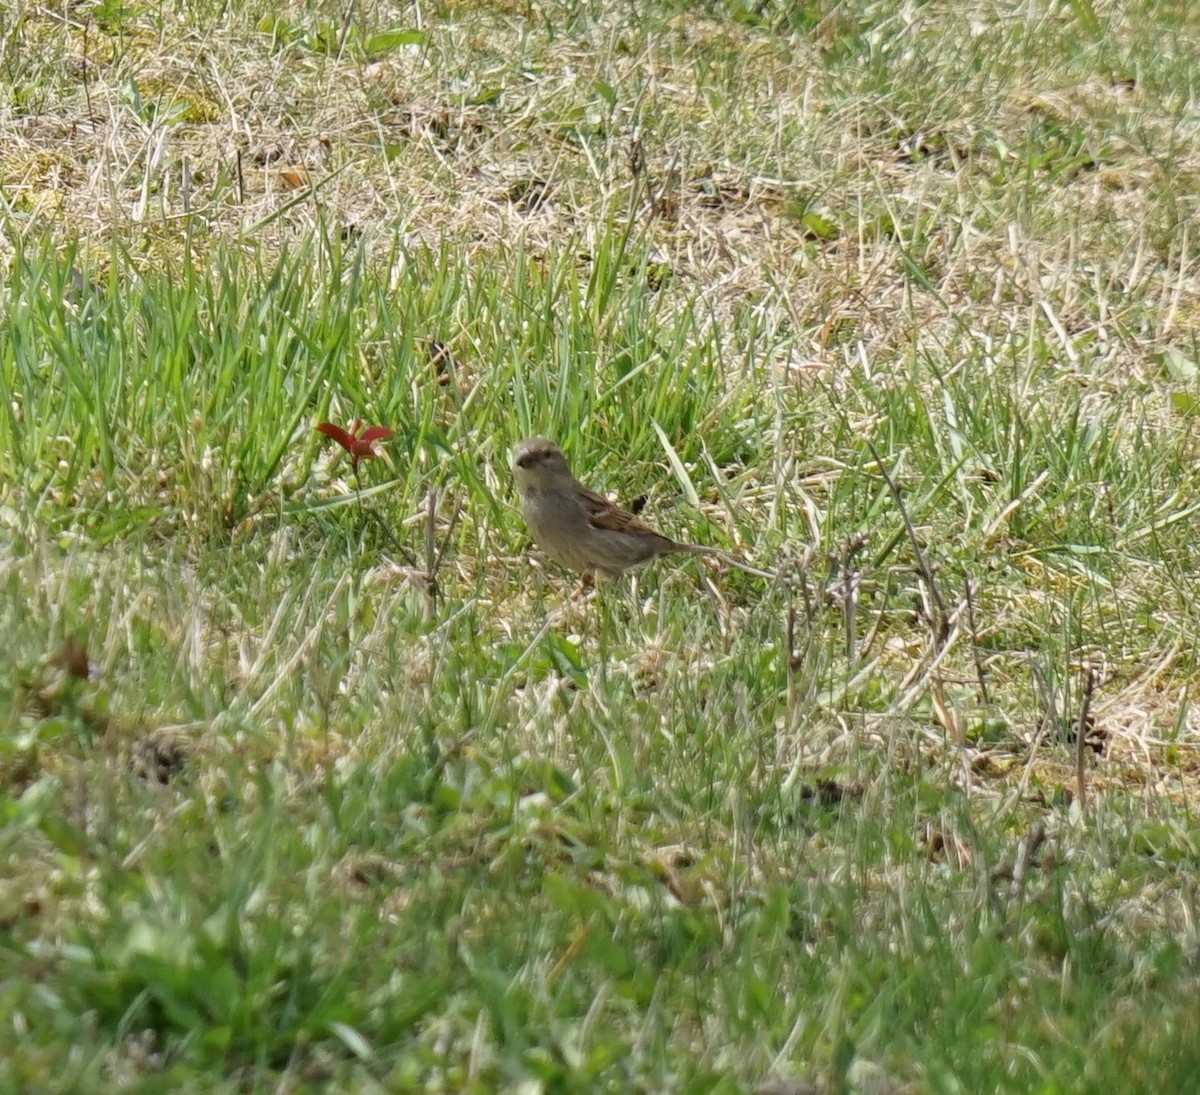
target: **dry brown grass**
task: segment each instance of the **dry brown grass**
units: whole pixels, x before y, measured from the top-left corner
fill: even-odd
[[[913,687],[864,729],[827,717],[824,741],[782,730],[773,766],[827,762],[860,733],[886,751],[909,732],[936,757],[975,708],[977,652],[1013,711],[1010,757],[996,748],[973,775],[990,795],[1070,784],[1070,771],[1027,728],[1043,706],[1028,669],[1038,626],[1072,631],[1076,611],[1088,616],[1090,639],[1064,638],[1066,673],[1101,667],[1094,716],[1108,734],[1108,762],[1093,782],[1186,799],[1200,789],[1195,758],[1195,559],[1177,533],[1193,522],[1196,444],[1161,362],[1171,349],[1192,357],[1200,332],[1200,273],[1193,240],[1200,123],[1181,78],[1200,31],[1188,18],[1161,49],[1146,35],[1145,13],[1115,2],[1092,5],[1106,32],[1095,35],[1076,12],[997,4],[827,4],[806,28],[738,23],[719,10],[635,13],[625,5],[501,4],[246,5],[224,14],[198,7],[21,6],[0,25],[0,65],[13,87],[0,109],[1,252],[10,258],[17,237],[77,243],[81,269],[103,279],[114,236],[144,270],[202,269],[220,242],[269,259],[296,240],[321,231],[364,248],[370,262],[403,264],[406,247],[446,247],[466,269],[501,266],[517,248],[552,267],[571,255],[584,282],[604,239],[626,223],[646,248],[651,276],[684,288],[677,301],[716,329],[753,314],[773,389],[755,394],[788,406],[769,436],[777,465],[737,485],[736,507],[771,525],[778,507],[816,544],[846,462],[828,451],[799,451],[791,435],[809,402],[832,421],[813,429],[823,443],[874,435],[909,394],[913,420],[939,406],[946,383],[1009,393],[1014,416],[996,429],[1011,440],[1029,425],[1052,437],[1074,415],[1130,454],[1150,440],[1164,446],[1164,483],[1126,499],[1097,489],[1090,514],[1122,572],[1096,576],[1085,553],[1048,555],[1061,481],[1012,477],[994,454],[955,451],[952,421],[927,434],[897,426],[893,456],[903,479],[920,444],[933,447],[962,507],[930,508],[919,523],[918,540],[952,571],[964,525],[973,530],[965,569],[977,579],[977,633],[960,632],[953,659],[934,673],[927,622],[883,593],[864,615],[885,621],[871,668]],[[464,402],[490,378],[469,314],[450,321]],[[483,527],[478,557],[455,561],[463,589],[511,543]],[[531,608],[509,552],[497,602],[522,620]],[[363,48],[372,34],[395,26],[420,30],[422,40],[373,56]],[[909,705],[934,689],[944,712],[909,723]],[[558,731],[537,725],[556,759],[570,760]],[[362,643],[384,645],[390,633],[382,617]],[[256,681],[279,672],[274,662],[249,660]],[[299,451],[286,469],[300,482],[311,472]],[[492,493],[503,495],[502,469],[481,471]],[[1070,706],[1062,680],[1049,686],[1054,703]],[[731,375],[738,395],[763,378]],[[729,506],[706,498],[714,526]],[[961,588],[947,582],[945,596],[960,609]],[[992,581],[992,556],[1011,568]],[[862,393],[895,392],[893,405]],[[241,640],[268,643],[269,629]],[[550,702],[532,691],[520,704]]]

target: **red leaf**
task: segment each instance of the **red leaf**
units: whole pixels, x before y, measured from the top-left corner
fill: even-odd
[[[351,455],[352,465],[357,475],[358,461],[365,459],[374,459],[380,455],[375,449],[376,442],[392,436],[395,432],[387,427],[379,426],[368,427],[360,436],[355,436],[362,424],[361,420],[355,420],[349,432],[333,423],[323,422],[313,428],[338,442]]]
[[[334,440],[341,445],[346,452],[353,454],[356,439],[353,435],[342,428],[330,422],[324,422],[316,425],[315,430]]]

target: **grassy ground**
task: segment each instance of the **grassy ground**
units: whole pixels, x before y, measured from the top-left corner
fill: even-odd
[[[1200,403],[1198,16],[1187,3],[611,3],[141,5],[110,0],[51,8],[18,1],[0,14],[0,629],[0,1092],[99,1092],[1191,1092],[1200,1073],[1198,896]],[[780,575],[772,582],[693,560],[664,561],[588,601],[531,547],[512,498],[507,451],[534,431],[558,438],[582,475],[672,534],[741,552]],[[395,429],[383,460],[352,466],[313,425],[358,420]]]

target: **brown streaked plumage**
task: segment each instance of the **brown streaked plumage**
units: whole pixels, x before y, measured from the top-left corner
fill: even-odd
[[[718,554],[714,549],[673,540],[650,527],[627,510],[608,501],[576,480],[560,447],[542,436],[522,440],[513,451],[513,470],[521,500],[522,512],[537,544],[554,562],[586,576],[598,571],[611,577],[667,553]]]

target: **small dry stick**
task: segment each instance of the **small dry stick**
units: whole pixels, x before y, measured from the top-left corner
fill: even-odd
[[[847,663],[853,664],[856,658],[857,636],[856,623],[859,585],[858,574],[852,567],[853,560],[865,547],[868,541],[864,534],[857,534],[844,545],[841,563],[843,586],[842,596],[845,627]]]
[[[808,567],[809,557],[807,553],[801,560],[799,566],[800,570],[801,590],[804,599],[805,621],[811,635],[816,615],[816,608],[810,591],[808,579]]]
[[[444,558],[461,514],[460,508],[456,506],[448,525],[446,533],[440,545],[437,541],[436,528],[440,496],[436,488],[431,488],[426,499],[425,537],[424,546],[424,570],[417,574],[425,592],[427,614],[431,619],[435,611],[440,591],[438,584],[438,575]],[[415,560],[411,561],[415,571]]]
[[[713,604],[715,617],[721,638],[723,652],[727,654],[730,648],[732,633],[730,625],[732,614],[728,601],[723,595],[709,575],[703,574],[701,578],[702,586]]]
[[[451,539],[461,515],[461,509],[456,505],[453,515],[448,525],[446,534],[436,556],[434,567],[435,574],[439,570],[444,557],[449,547]]]
[[[628,155],[628,164],[631,177],[636,180],[642,176],[646,168],[646,157],[640,126],[635,126],[629,140]]]
[[[1086,805],[1086,790],[1084,764],[1084,751],[1091,701],[1095,688],[1095,668],[1089,664],[1086,678],[1079,716],[1076,728],[1075,757],[1076,795],[1082,815]]]
[[[427,616],[431,618],[435,615],[438,592],[437,581],[437,571],[439,556],[437,548],[436,527],[438,496],[437,487],[429,489],[426,501],[425,558],[424,588],[426,597]]]
[[[999,865],[989,872],[989,879],[993,882],[1009,880],[1021,883],[1025,880],[1029,869],[1040,865],[1037,857],[1047,837],[1045,827],[1039,822],[1033,828],[1028,836],[1020,841],[1012,862]]]
[[[354,10],[353,5],[348,5],[343,17],[343,22],[340,31],[337,46],[336,56],[340,60],[345,49],[351,27]]]
[[[787,686],[787,708],[789,723],[794,721],[799,700],[798,674],[805,661],[813,642],[815,609],[808,582],[808,568],[811,556],[811,549],[807,549],[795,562],[796,577],[789,576],[785,581],[785,588],[789,594],[786,630],[786,656],[785,671]],[[808,638],[803,651],[797,649],[796,635],[798,614],[793,589],[793,582],[798,582],[803,599],[805,628]]]
[[[964,583],[965,601],[967,612],[967,619],[971,637],[971,648],[976,670],[982,703],[986,706],[991,706],[985,677],[985,673],[979,651],[978,638],[975,622],[973,607],[972,584],[968,577]]]
[[[96,122],[94,114],[90,92],[89,67],[89,32],[91,21],[90,17],[84,20],[83,37],[83,80],[89,121],[94,127]]]
[[[885,575],[886,583],[883,588],[883,599],[880,608],[876,611],[874,621],[865,639],[859,645],[859,662],[865,662],[869,657],[881,632],[887,617],[887,608],[891,593],[891,575]]]
[[[720,549],[697,545],[689,545],[689,549],[695,554],[715,559],[748,575],[770,580],[774,580],[779,577],[778,573],[758,568],[746,563],[731,553]]]
[[[1031,656],[1029,664],[1035,687],[1043,706],[1043,713],[1035,735],[1039,740],[1053,728],[1059,725],[1058,709],[1055,691],[1050,682],[1047,674],[1035,656]]]
[[[950,631],[949,617],[937,587],[933,572],[923,553],[899,491],[887,470],[877,450],[868,437],[865,442],[882,475],[904,524],[906,532],[913,548],[918,570],[928,586],[930,598],[933,604],[934,626],[938,644],[944,643]]]
[[[796,607],[793,600],[789,600],[787,615],[786,638],[786,684],[787,698],[786,702],[789,724],[794,717],[798,700],[797,676],[802,660],[796,649]]]
[[[413,554],[401,545],[385,521],[373,510],[367,510],[361,507],[361,499],[359,500],[361,515],[374,521],[383,533],[387,541],[393,549],[408,566],[413,567],[416,563]]]
[[[855,661],[856,629],[857,586],[854,572],[848,563],[844,563],[842,570],[843,589],[842,595],[847,663],[851,664]]]

